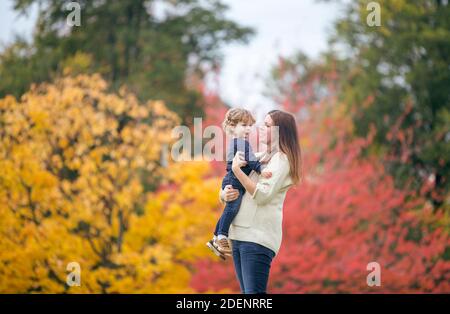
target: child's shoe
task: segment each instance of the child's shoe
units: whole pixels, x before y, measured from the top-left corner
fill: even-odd
[[[211,240],[206,243],[206,244],[209,249],[215,254],[221,258],[222,260],[226,260],[226,255],[221,253],[218,249],[217,245],[215,240]]]
[[[225,255],[231,256],[232,251],[230,242],[229,242],[228,238],[223,238],[216,240],[215,244],[217,245],[217,247],[218,251]]]

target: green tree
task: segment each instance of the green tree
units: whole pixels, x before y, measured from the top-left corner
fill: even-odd
[[[390,158],[389,167],[400,185],[408,185],[418,189],[426,182],[430,182],[434,185],[427,193],[437,209],[444,203],[450,187],[450,88],[450,6],[446,0],[379,0],[381,11],[381,26],[370,27],[366,22],[368,16],[372,11],[367,8],[368,1],[351,1],[346,6],[346,14],[337,22],[335,35],[332,40],[334,49],[338,48],[346,55],[341,61],[342,84],[341,95],[344,102],[350,104],[349,108],[354,116],[355,130],[359,135],[367,135],[374,126],[377,131],[372,151],[386,153]]]
[[[225,17],[228,7],[219,0],[133,0],[77,1],[81,8],[81,26],[69,27],[66,21],[69,12],[66,6],[68,2],[49,0],[15,0],[15,10],[26,13],[34,3],[39,3],[39,15],[32,44],[27,44],[21,39],[6,49],[0,57],[0,76],[6,78],[0,85],[0,97],[6,94],[21,95],[34,82],[46,81],[61,73],[68,60],[73,60],[80,53],[86,54],[91,60],[83,71],[101,73],[112,85],[115,90],[125,83],[142,101],[151,98],[164,100],[170,108],[186,119],[202,112],[199,103],[200,96],[193,88],[189,88],[189,83],[203,77],[206,71],[217,68],[221,62],[220,48],[226,43],[247,41],[253,32],[251,28],[243,27]]]

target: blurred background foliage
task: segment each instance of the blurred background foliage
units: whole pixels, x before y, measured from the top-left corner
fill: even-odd
[[[155,11],[155,1],[148,0],[96,1],[79,1],[82,13],[82,27],[70,27],[66,25],[67,12],[65,1],[17,0],[14,7],[17,11],[26,13],[32,4],[39,3],[39,16],[31,45],[21,39],[6,49],[1,58],[0,74],[2,81],[0,88],[0,97],[9,93],[18,96],[25,92],[33,82],[48,81],[64,72],[65,68],[76,72],[100,73],[110,84],[112,90],[117,90],[125,83],[142,101],[150,98],[164,100],[169,108],[176,112],[188,122],[194,117],[202,114],[201,95],[193,88],[187,88],[203,78],[207,71],[213,71],[219,67],[222,58],[220,49],[223,45],[235,42],[247,42],[254,31],[250,28],[239,25],[225,17],[227,6],[216,0],[195,0],[161,1],[165,9],[163,13]]]
[[[173,141],[169,133],[176,124],[193,124],[193,117],[204,117],[203,127],[220,124],[228,107],[217,95],[205,89],[205,76],[220,70],[224,45],[249,42],[255,30],[225,18],[227,7],[221,0],[161,0],[166,9],[164,15],[154,11],[154,0],[79,1],[83,14],[82,27],[68,27],[65,23],[67,12],[63,1],[14,0],[16,12],[27,12],[32,4],[39,3],[39,16],[31,43],[19,38],[0,51],[0,292],[163,293],[198,292],[238,292],[232,262],[219,263],[204,246],[222,209],[216,198],[224,165],[219,162],[161,162],[161,155]],[[368,0],[343,2],[344,14],[335,24],[327,48],[320,57],[312,60],[300,51],[292,56],[281,56],[269,75],[266,93],[281,108],[296,115],[304,157],[305,183],[289,191],[285,204],[284,243],[271,271],[270,292],[450,292],[450,216],[449,193],[450,120],[450,6],[446,0],[379,0],[383,25],[371,28],[366,24]],[[376,260],[382,265],[382,288],[366,287],[366,264]],[[65,281],[67,262],[78,261],[82,268],[82,287],[68,287]]]

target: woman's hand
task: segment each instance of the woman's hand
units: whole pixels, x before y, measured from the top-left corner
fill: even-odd
[[[237,170],[246,165],[247,163],[245,160],[244,153],[239,151],[237,151],[232,161],[232,170],[236,175],[236,170]]]
[[[272,177],[272,172],[268,171],[263,171],[262,173],[261,171],[261,176],[264,178],[268,179]]]
[[[238,198],[239,194],[239,192],[238,190],[233,188],[232,185],[226,185],[224,189],[221,192],[221,198],[226,202],[232,201]]]

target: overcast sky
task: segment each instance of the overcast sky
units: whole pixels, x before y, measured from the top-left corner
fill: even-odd
[[[230,5],[229,17],[241,24],[255,28],[257,33],[248,45],[235,45],[229,46],[224,49],[225,58],[217,89],[224,100],[234,106],[242,106],[254,110],[261,106],[265,109],[273,105],[263,94],[266,80],[270,69],[276,62],[279,55],[290,55],[296,51],[301,50],[311,57],[317,56],[326,47],[328,35],[332,28],[332,23],[339,15],[338,5],[326,3],[315,0],[223,0]],[[21,17],[12,10],[12,0],[0,0],[0,43],[12,42],[15,33],[30,38],[33,26],[36,19],[36,9],[27,17]]]

